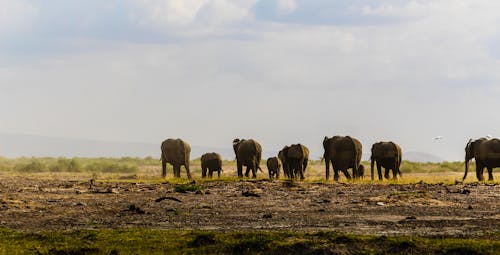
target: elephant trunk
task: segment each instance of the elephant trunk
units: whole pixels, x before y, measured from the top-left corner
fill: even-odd
[[[371,179],[373,182],[374,178],[374,160],[372,156],[371,158]]]
[[[463,182],[466,178],[468,173],[469,164],[469,160],[466,156],[465,161],[465,172],[462,180]]]

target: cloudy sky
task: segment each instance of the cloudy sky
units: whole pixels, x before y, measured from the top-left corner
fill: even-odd
[[[400,144],[404,151],[428,152],[449,160],[462,160],[464,146],[468,139],[487,135],[500,136],[500,2],[487,0],[466,1],[454,0],[429,1],[369,0],[108,0],[0,0],[0,133],[37,135],[96,140],[157,143],[168,137],[182,137],[194,146],[230,147],[233,137],[257,138],[268,151],[274,151],[286,144],[300,142],[309,146],[314,158],[320,155],[322,138],[326,135],[351,135],[360,139],[367,153],[372,143],[381,140],[392,140]],[[432,140],[436,136],[444,136],[441,141]]]

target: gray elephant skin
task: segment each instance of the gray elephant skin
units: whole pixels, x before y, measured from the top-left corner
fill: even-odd
[[[180,170],[183,165],[186,169],[188,179],[191,178],[190,170],[189,168],[190,154],[191,150],[190,145],[186,142],[180,139],[168,139],[163,141],[161,145],[161,150],[162,172],[162,177],[166,177],[166,164],[168,163],[172,165],[174,170],[174,176],[180,178]]]
[[[353,178],[356,179],[364,175],[364,167],[360,164],[362,155],[362,146],[358,139],[348,136],[334,136],[330,138],[325,137],[323,141],[324,153],[323,157],[325,161],[326,177],[327,181],[329,178],[329,167],[331,163],[334,173],[334,180],[338,182],[339,176],[339,171],[343,172],[347,179],[352,179],[347,169],[352,168],[353,170]]]
[[[309,156],[309,149],[305,146],[301,144],[294,144],[290,145],[286,151],[286,155],[285,160],[287,164],[286,166],[289,178],[296,178],[300,177],[301,180],[305,179],[304,175],[308,164]]]
[[[249,171],[252,170],[252,177],[256,179],[256,174],[257,170],[262,171],[260,164],[262,152],[262,148],[260,144],[256,141],[252,139],[246,140],[237,138],[233,140],[233,148],[236,156],[238,177],[243,178],[243,166],[247,166],[245,176],[249,178]]]
[[[487,168],[489,177],[488,180],[491,181],[493,180],[493,169],[500,166],[500,140],[496,138],[491,139],[481,138],[476,140],[472,141],[472,138],[467,144],[465,150],[465,171],[464,175],[463,180],[465,180],[467,176],[469,165],[469,161],[474,158],[476,162],[476,176],[479,182],[484,180],[483,173],[485,168]]]
[[[374,165],[376,165],[378,173],[378,179],[381,180],[383,179],[382,174],[382,169],[380,168],[385,168],[385,173],[384,175],[386,179],[389,179],[389,171],[392,170],[393,174],[393,179],[397,179],[398,173],[401,177],[400,167],[402,160],[402,152],[401,147],[397,144],[393,142],[378,142],[373,144],[371,150],[371,158],[370,156],[371,164],[371,180],[374,180]]]
[[[213,172],[217,171],[218,175],[218,178],[220,178],[222,169],[222,159],[219,153],[212,152],[211,153],[207,153],[203,154],[201,158],[202,178],[203,178],[207,177],[207,170],[208,172],[208,177],[212,179],[213,175]]]
[[[267,159],[266,163],[268,170],[269,178],[271,179],[275,179],[273,178],[279,179],[280,177],[280,169],[282,165],[281,160],[277,157],[271,157]]]
[[[282,167],[284,175],[287,178],[291,178],[289,171],[289,169],[286,155],[287,155],[289,148],[289,146],[284,146],[282,150],[280,150],[278,154],[278,158],[280,159],[282,163]]]

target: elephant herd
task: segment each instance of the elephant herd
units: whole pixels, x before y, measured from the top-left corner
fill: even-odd
[[[326,180],[330,177],[330,164],[333,170],[333,177],[334,181],[339,181],[339,172],[343,173],[347,179],[358,179],[364,177],[364,167],[361,163],[362,153],[362,145],[358,139],[348,136],[324,137],[323,143]],[[282,168],[284,177],[304,179],[309,159],[309,150],[305,145],[299,144],[286,145],[278,152],[277,156],[268,158],[266,163],[270,180],[280,178],[280,171]],[[470,140],[467,144],[465,150],[465,172],[463,180],[467,177],[470,160],[475,159],[476,163],[476,174],[478,181],[484,181],[483,174],[484,168],[488,169],[489,180],[493,180],[493,168],[500,167],[500,140],[495,138],[491,139],[481,138],[476,140]],[[378,179],[389,178],[392,170],[392,178],[396,179],[402,176],[400,168],[402,160],[402,148],[394,142],[377,142],[371,146],[371,180],[375,179],[374,168],[377,167]],[[243,178],[243,167],[247,167],[244,176],[248,177],[251,170],[252,178],[256,178],[258,170],[263,172],[260,166],[262,154],[262,146],[256,141],[252,139],[233,139],[233,148],[236,158],[238,178]],[[174,177],[180,177],[181,166],[185,167],[188,178],[192,178],[189,167],[190,153],[191,149],[188,143],[180,139],[168,139],[162,142],[161,147],[162,177],[166,177],[166,168],[167,162],[173,166]],[[222,170],[222,159],[219,153],[211,152],[201,156],[202,178],[208,177],[212,178],[213,172],[217,171],[219,178]],[[386,169],[382,176],[382,168]],[[352,175],[348,172],[351,168]]]

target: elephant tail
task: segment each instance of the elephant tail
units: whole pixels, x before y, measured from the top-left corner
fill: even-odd
[[[260,170],[263,174],[264,172],[258,164],[257,169]]]

